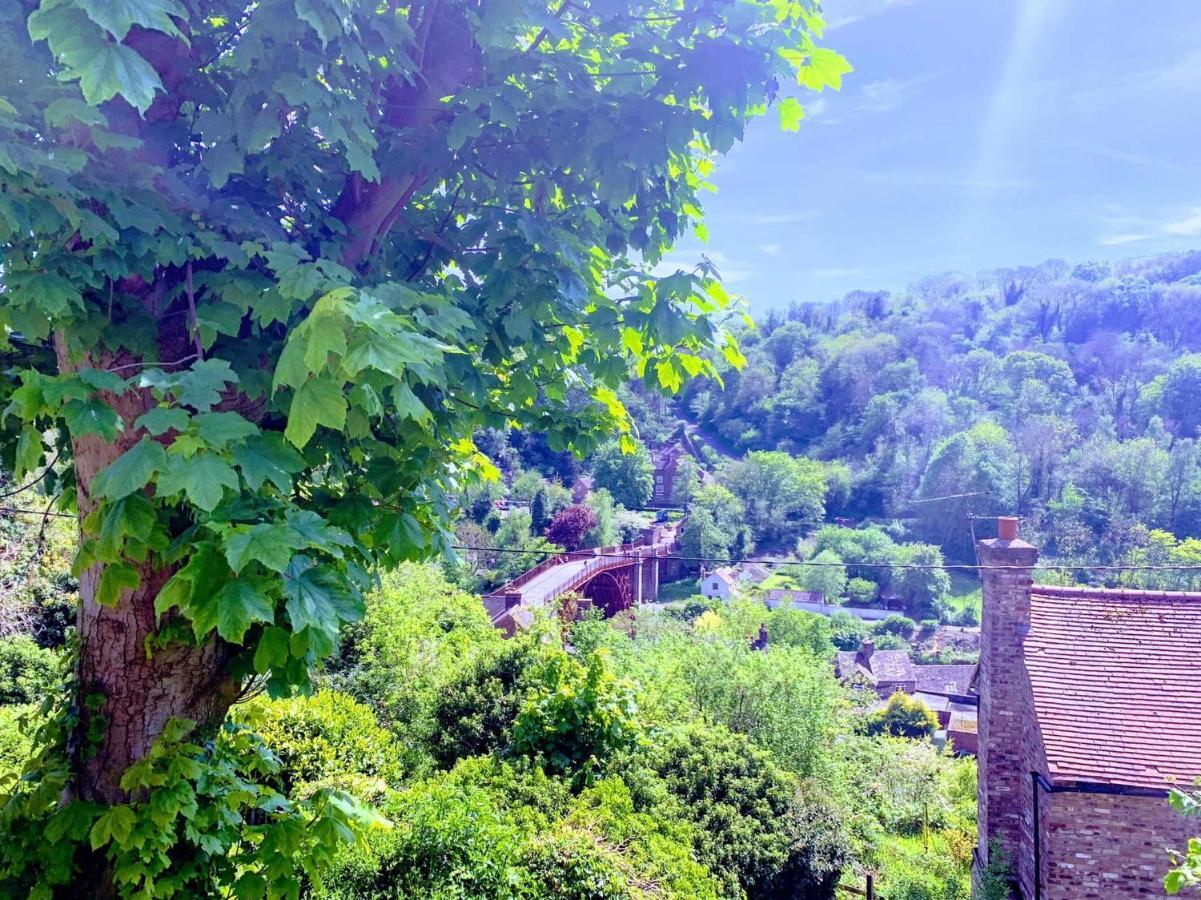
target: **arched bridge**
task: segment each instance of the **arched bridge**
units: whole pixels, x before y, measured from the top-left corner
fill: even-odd
[[[678,548],[678,525],[657,525],[645,529],[638,541],[628,544],[566,553],[547,558],[517,578],[482,598],[494,624],[510,633],[528,622],[534,609],[551,606],[560,597],[570,592],[579,593],[596,607],[603,609],[606,616],[657,598],[663,557],[672,555]]]

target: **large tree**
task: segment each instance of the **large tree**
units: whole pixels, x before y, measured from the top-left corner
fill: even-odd
[[[361,615],[360,593],[374,568],[444,549],[448,497],[488,464],[471,443],[477,428],[525,426],[547,436],[551,449],[582,448],[629,425],[614,389],[632,369],[674,391],[688,374],[714,372],[705,352],[716,345],[735,361],[739,351],[710,315],[729,302],[706,268],[655,278],[648,273],[679,235],[700,223],[699,195],[715,156],[732,148],[752,115],[776,101],[784,127],[795,128],[801,107],[782,85],[836,86],[847,64],[813,42],[822,26],[813,2],[724,0],[559,2],[432,0],[363,4],[332,0],[262,0],[258,2],[7,0],[0,4],[0,347],[6,368],[3,461],[23,479],[46,475],[60,510],[81,516],[78,688],[63,796],[107,806],[131,799],[121,775],[146,754],[172,718],[212,731],[250,678],[268,678],[273,691],[306,684],[312,667],[333,650],[340,625]],[[70,861],[66,877],[113,877],[102,852]],[[585,391],[594,403],[568,406],[567,392]]]

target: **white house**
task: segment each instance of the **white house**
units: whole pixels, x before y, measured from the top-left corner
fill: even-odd
[[[701,594],[706,597],[715,598],[728,601],[739,592],[739,585],[737,576],[733,569],[724,567],[704,575],[701,581]]]

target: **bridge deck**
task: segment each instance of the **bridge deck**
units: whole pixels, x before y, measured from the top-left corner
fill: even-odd
[[[545,606],[568,591],[577,590],[600,572],[630,566],[638,559],[650,559],[669,553],[676,545],[679,524],[655,527],[645,539],[635,543],[589,551],[579,551],[548,559],[487,596],[484,601],[493,609],[490,599],[500,603],[503,596],[520,595],[519,606],[530,608]],[[494,609],[494,618],[505,610],[502,605]]]

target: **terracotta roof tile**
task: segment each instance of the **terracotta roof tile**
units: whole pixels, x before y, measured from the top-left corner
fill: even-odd
[[[1159,788],[1175,783],[1186,787],[1201,775],[1201,678],[1196,666],[1201,658],[1201,594],[1107,590],[1034,586],[1032,594],[1030,631],[1026,638],[1024,653],[1052,781],[1081,781]]]

